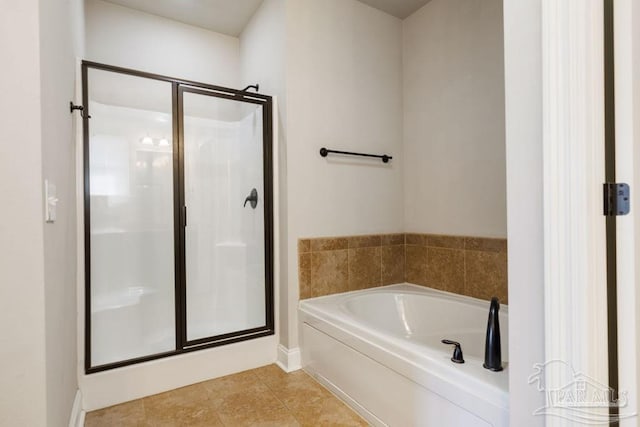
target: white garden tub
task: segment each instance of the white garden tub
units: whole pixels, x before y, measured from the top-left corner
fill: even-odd
[[[508,329],[507,306],[500,307],[503,371],[493,372],[483,368],[484,344],[489,307],[489,302],[409,284],[400,284],[300,301],[299,307],[301,323],[303,368],[346,401],[374,425],[447,427],[508,426]],[[441,343],[442,338],[460,342],[466,362],[462,365],[451,362],[453,347]]]

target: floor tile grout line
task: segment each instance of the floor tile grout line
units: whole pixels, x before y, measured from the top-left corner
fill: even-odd
[[[273,394],[273,389],[269,388],[272,393],[276,399],[280,402],[290,415],[295,419],[298,424],[302,425],[300,420],[296,417],[296,413],[279,397],[274,392]],[[268,387],[270,386],[266,384],[264,384]]]
[[[299,425],[302,426],[302,423],[298,418],[294,412],[278,395],[274,393],[274,388],[265,381],[261,379],[260,379],[262,382],[269,390],[272,394],[283,406]],[[289,373],[286,374],[289,375]]]
[[[359,414],[338,396],[325,386],[310,375],[303,371],[307,378],[311,380],[315,384],[320,387],[324,390],[329,393],[329,396],[323,397],[318,398],[317,401],[324,400],[335,399],[343,405],[349,410],[356,416],[360,419],[363,419],[366,423],[366,420]],[[302,422],[299,418],[299,414],[296,416],[297,413],[291,408],[281,399],[276,395],[275,396],[284,406],[293,417],[296,421],[302,425]],[[269,389],[273,391],[273,389],[268,383],[264,382],[264,383]],[[291,375],[288,372],[287,375]]]

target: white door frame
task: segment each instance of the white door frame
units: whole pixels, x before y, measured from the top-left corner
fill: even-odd
[[[640,329],[637,316],[639,294],[636,290],[640,282],[640,278],[636,273],[636,254],[640,254],[640,223],[640,215],[635,215],[636,200],[640,197],[638,175],[634,173],[634,166],[640,169],[640,141],[638,137],[640,129],[640,76],[640,4],[635,0],[615,0],[614,7],[615,93],[616,120],[616,181],[630,183],[632,190],[631,199],[632,207],[629,215],[617,218],[617,285],[619,389],[628,395],[627,413],[638,413],[638,344],[637,334]],[[638,421],[637,417],[621,421],[621,427],[636,426]]]
[[[567,376],[567,368],[572,370],[571,375],[583,375],[595,384],[608,385],[606,257],[605,218],[602,213],[602,184],[604,180],[604,29],[603,0],[542,0],[543,158],[544,182],[545,362],[558,361],[565,362],[547,365],[545,372],[545,392],[567,386],[576,381],[575,376]],[[633,252],[633,216],[618,221],[618,251],[627,255],[619,257],[619,315],[620,391],[627,391],[630,404],[620,410],[623,415],[634,414],[636,409],[636,367],[634,267]],[[631,0],[616,0],[616,128],[618,136],[618,180],[633,181],[633,129],[631,95]],[[546,426],[575,425],[575,414],[565,408],[550,408],[547,401]],[[591,407],[589,418],[607,417],[608,409]],[[635,426],[637,417],[623,422]]]
[[[606,245],[605,218],[602,214],[602,184],[604,180],[604,20],[602,0],[542,0],[543,153],[544,200],[545,338],[545,392],[547,396],[545,408],[547,426],[573,425],[576,421],[570,409],[550,403],[550,391],[572,386],[577,375],[583,374],[596,383],[608,385],[606,285]],[[595,418],[605,419],[609,410],[592,408]]]

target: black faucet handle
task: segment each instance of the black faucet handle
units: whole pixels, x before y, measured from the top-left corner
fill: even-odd
[[[451,361],[455,363],[461,363],[459,364],[465,363],[460,343],[450,340],[446,339],[442,339],[441,342],[444,344],[450,345],[454,345],[455,346],[453,354]]]
[[[499,319],[499,312],[500,306],[499,299],[494,296],[491,300],[487,325],[485,345],[485,357],[483,367],[494,372],[503,371],[501,355],[501,341]]]

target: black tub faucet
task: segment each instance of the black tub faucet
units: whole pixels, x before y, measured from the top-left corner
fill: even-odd
[[[503,370],[501,358],[501,343],[499,321],[499,311],[500,305],[497,297],[493,297],[491,300],[486,333],[485,352],[485,357],[483,367],[492,371],[501,371]]]

